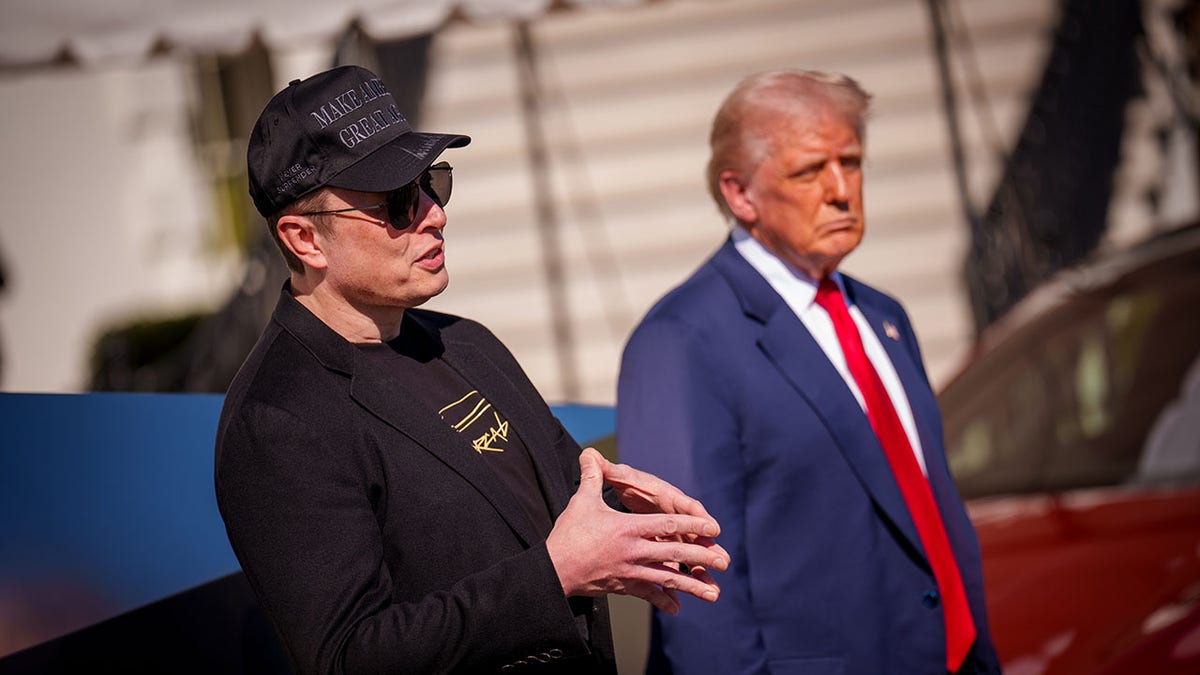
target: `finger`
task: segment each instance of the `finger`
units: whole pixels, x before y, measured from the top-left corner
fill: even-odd
[[[660,542],[645,540],[634,552],[635,559],[643,563],[678,563],[691,567],[701,567],[724,571],[728,569],[729,561],[728,555],[723,550],[715,551],[711,548],[682,542]]]
[[[701,566],[696,566],[689,569],[689,573],[695,578],[705,584],[719,587],[714,579],[707,569]]]
[[[689,542],[701,539],[712,542],[713,531],[719,529],[714,521],[699,516],[680,514],[627,514],[631,517],[639,519],[639,534],[644,538],[656,539],[661,538],[673,540],[683,539]]]
[[[710,520],[716,525],[716,521],[699,500],[689,496],[682,491],[666,481],[661,481],[663,485],[659,490],[659,500],[663,507],[664,512],[671,512],[691,515],[705,518]],[[710,536],[717,536],[719,532],[719,525],[718,530]]]
[[[673,589],[669,588],[663,588],[662,590],[677,606],[681,606],[681,604],[678,597],[678,593]]]
[[[658,498],[656,492],[664,481],[651,474],[643,472],[623,464],[606,463],[603,468],[606,481],[627,495],[652,504],[657,504]]]
[[[709,602],[715,602],[720,596],[720,587],[713,581],[706,582],[689,574],[680,572],[667,566],[659,564],[645,565],[650,581],[661,587],[666,592],[675,594],[683,592]]]
[[[723,557],[728,561],[732,558],[726,549],[711,538],[703,537],[697,537],[690,540],[688,542],[707,548],[711,551]]]
[[[583,452],[592,454],[597,461],[602,473],[606,475],[611,469],[611,467],[616,466],[611,462],[600,452],[590,445],[584,449]]]
[[[609,463],[603,467],[606,480],[615,486],[635,492],[639,496],[650,501],[657,501],[657,492],[664,485],[670,484],[654,475],[639,470],[624,464],[617,464]]]
[[[607,463],[604,468],[605,480],[622,490],[630,493],[637,498],[654,505],[663,513],[682,513],[706,518],[717,524],[700,501],[689,496],[670,483],[658,477],[622,464]],[[710,536],[718,536],[719,526]]]
[[[604,460],[599,452],[592,448],[587,448],[580,453],[579,460],[581,474],[580,485],[577,493],[601,495],[603,488],[603,473],[598,460]]]
[[[677,595],[672,591],[668,591],[650,582],[630,582],[625,589],[626,594],[643,599],[661,611],[673,616],[679,612],[680,606]]]
[[[679,541],[701,547],[709,551],[712,555],[717,556],[713,560],[720,560],[724,561],[723,566],[715,563],[697,565],[700,567],[712,566],[720,571],[726,571],[731,560],[731,556],[726,549],[712,539],[707,537],[686,536],[681,538],[677,538],[673,540],[668,538],[656,538],[655,540],[660,542]]]

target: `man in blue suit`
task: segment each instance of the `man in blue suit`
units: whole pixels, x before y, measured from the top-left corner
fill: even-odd
[[[658,302],[637,327],[624,351],[618,393],[618,446],[623,461],[661,476],[701,500],[722,524],[721,540],[733,563],[721,577],[722,597],[714,606],[684,598],[677,617],[656,612],[650,668],[684,673],[810,673],[856,675],[1000,672],[988,632],[978,543],[946,464],[940,416],[909,318],[896,300],[836,270],[863,237],[862,176],[864,124],[870,97],[848,76],[780,70],[748,77],[727,98],[714,119],[707,179],[713,198],[733,225],[729,240],[690,277]]]

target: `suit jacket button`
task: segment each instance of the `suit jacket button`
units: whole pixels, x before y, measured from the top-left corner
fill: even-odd
[[[933,609],[939,606],[940,600],[938,592],[935,590],[929,590],[922,595],[921,602],[926,608]]]

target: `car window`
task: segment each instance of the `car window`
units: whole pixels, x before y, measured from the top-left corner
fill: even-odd
[[[1078,296],[1031,322],[970,365],[941,395],[950,464],[964,497],[1037,491],[1054,491],[1137,482],[1197,482],[1200,462],[1200,264],[1194,255],[1179,256],[1128,276],[1104,291]]]

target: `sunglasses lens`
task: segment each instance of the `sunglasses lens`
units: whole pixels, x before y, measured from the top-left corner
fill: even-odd
[[[449,199],[452,186],[452,166],[446,162],[441,162],[430,167],[415,180],[389,193],[386,199],[388,210],[388,216],[394,226],[402,229],[413,223],[419,199],[418,184],[439,206],[444,207]]]
[[[389,219],[394,226],[401,229],[408,226],[413,221],[416,205],[419,197],[417,185],[414,181],[388,193],[386,200]]]
[[[430,167],[420,178],[422,186],[431,197],[443,208],[450,199],[452,188],[452,166],[446,162],[440,162]]]

